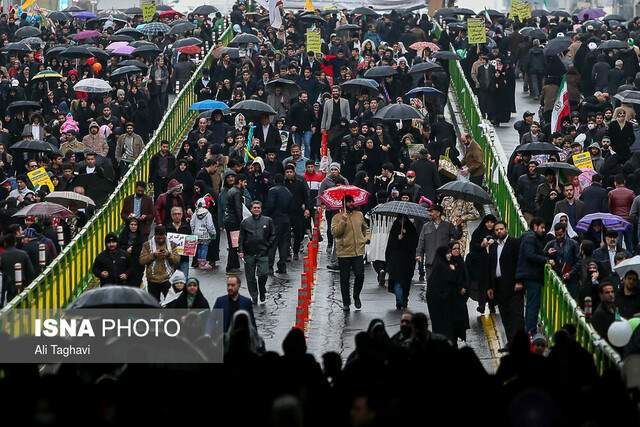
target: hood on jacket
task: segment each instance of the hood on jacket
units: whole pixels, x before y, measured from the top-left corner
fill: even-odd
[[[178,193],[182,191],[182,186],[179,181],[174,178],[169,181],[167,187],[167,193]]]
[[[261,157],[257,156],[259,157],[255,157],[255,158],[252,163],[252,164],[257,163],[261,166],[261,172],[264,172],[265,170],[265,166],[264,161]]]
[[[89,129],[94,128],[94,127],[100,129],[100,127],[97,122],[93,121],[92,121],[89,126]]]

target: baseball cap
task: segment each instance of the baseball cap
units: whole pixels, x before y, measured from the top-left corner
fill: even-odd
[[[530,116],[534,116],[534,113],[530,111],[529,112],[528,110],[523,113],[523,118],[530,117]]]

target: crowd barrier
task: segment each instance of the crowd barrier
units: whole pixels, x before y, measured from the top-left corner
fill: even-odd
[[[497,146],[491,135],[492,125],[482,117],[477,100],[466,78],[459,61],[449,61],[449,72],[452,90],[458,103],[458,107],[469,133],[481,147],[484,155],[485,171],[484,184],[493,198],[495,206],[501,218],[507,222],[510,235],[517,237],[529,229],[522,214],[513,189],[507,178],[507,167],[504,163],[504,153],[501,146]],[[551,340],[554,333],[566,323],[574,323],[578,330],[577,341],[586,349],[592,353],[598,369],[601,373],[607,368],[620,366],[621,360],[616,351],[603,339],[595,331],[585,318],[584,314],[566,289],[561,279],[550,266],[546,266],[541,308],[539,315],[539,323],[546,336]],[[435,34],[439,35],[439,28],[436,24]]]
[[[197,101],[194,86],[201,77],[202,69],[212,64],[214,47],[206,54],[191,78],[184,86],[163,118],[152,138],[108,199],[85,226],[61,252],[55,260],[17,296],[0,311],[0,328],[5,320],[17,321],[20,331],[30,330],[32,323],[30,319],[21,319],[16,310],[31,309],[31,317],[44,315],[47,310],[63,308],[84,291],[94,278],[92,271],[92,265],[95,258],[104,248],[104,239],[109,232],[117,232],[121,229],[123,222],[120,215],[124,199],[135,192],[136,181],[148,181],[151,157],[159,151],[161,141],[168,140],[174,147],[181,142],[184,135],[190,130],[197,113],[190,110],[191,104]],[[217,37],[226,46],[234,36],[230,24],[223,33]]]

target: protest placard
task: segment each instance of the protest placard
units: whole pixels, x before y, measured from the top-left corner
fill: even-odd
[[[468,44],[482,44],[487,42],[487,39],[485,27],[485,18],[467,18],[467,26]]]
[[[167,237],[168,241],[175,244],[177,253],[182,256],[195,256],[197,251],[198,237],[194,235],[187,235],[176,233],[167,233]]]
[[[321,37],[319,31],[309,29],[306,33],[306,51],[308,52],[321,53]]]
[[[34,187],[42,186],[43,185],[47,185],[51,193],[54,191],[54,186],[47,172],[43,166],[37,169],[27,173],[27,175]]]
[[[155,15],[157,10],[155,1],[151,1],[153,2],[144,2],[141,4],[143,13],[143,18],[144,22],[148,22],[152,21]]]
[[[593,169],[593,164],[591,158],[590,152],[586,152],[582,153],[572,155],[573,162],[575,166],[582,170]]]

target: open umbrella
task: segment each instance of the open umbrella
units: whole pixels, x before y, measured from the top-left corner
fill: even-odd
[[[102,37],[101,36],[101,32],[100,32],[96,30],[84,30],[86,31],[81,31],[75,34],[73,34],[72,38],[76,41]]]
[[[193,37],[190,37],[186,38],[177,40],[173,43],[172,47],[177,49],[178,48],[189,46],[199,46],[202,44],[202,40],[198,38]]]
[[[135,66],[124,66],[118,68],[111,73],[111,77],[115,77],[135,73],[141,72],[141,69]]]
[[[560,54],[568,49],[572,42],[570,38],[566,37],[561,37],[559,38],[555,38],[549,41],[545,47],[543,51],[545,56],[554,56]]]
[[[337,185],[339,186],[332,187],[324,191],[320,196],[321,202],[330,210],[339,210],[343,208],[344,204],[343,199],[348,195],[353,197],[355,206],[361,206],[367,204],[369,196],[369,193],[365,190],[352,185]]]
[[[130,42],[129,45],[136,48],[144,46],[153,46],[157,48],[157,45],[147,40],[135,40],[137,41]]]
[[[492,203],[491,196],[481,187],[469,181],[456,180],[445,184],[436,190],[438,194],[445,196],[451,196],[455,199],[465,200],[473,203],[486,204]]]
[[[128,35],[124,34],[113,34],[115,35],[111,36],[111,41],[114,42],[130,42],[135,40],[134,38]]]
[[[602,18],[602,21],[606,21],[604,22],[611,21],[617,21],[622,22],[626,21],[626,19],[620,15],[614,14],[610,14]]]
[[[599,8],[590,8],[580,11],[579,15],[577,16],[583,20],[590,20],[588,19],[594,20],[598,18],[604,17],[606,14],[603,9]]]
[[[370,79],[357,78],[346,81],[340,85],[344,93],[355,95],[359,95],[365,92],[372,96],[377,96],[379,93],[379,84],[377,81]]]
[[[335,31],[337,32],[342,31],[346,31],[359,30],[360,28],[360,26],[355,24],[345,24],[343,25],[336,27]]]
[[[563,151],[551,143],[545,142],[533,142],[523,144],[517,147],[515,151],[522,153],[541,154],[551,154]]]
[[[394,216],[405,215],[411,218],[425,219],[429,218],[429,214],[426,208],[417,204],[418,203],[399,201],[392,201],[378,205],[371,211],[371,214]]]
[[[39,140],[23,140],[14,144],[9,148],[12,150],[30,152],[54,153],[60,151],[55,147],[47,142]]]
[[[407,96],[418,95],[427,97],[430,96],[444,96],[446,95],[437,89],[432,87],[417,87],[404,94]]]
[[[88,58],[94,55],[86,47],[82,46],[70,46],[59,53],[59,57],[70,58]]]
[[[619,100],[623,103],[636,104],[640,104],[640,91],[632,90],[625,90],[617,94],[613,97]]]
[[[461,59],[455,52],[447,51],[438,51],[433,54],[433,58],[440,60],[456,60],[456,61]]]
[[[532,17],[538,17],[549,16],[550,14],[550,12],[546,10],[542,9],[536,9],[532,11]]]
[[[395,121],[417,119],[423,119],[423,115],[419,111],[413,107],[407,104],[390,104],[380,109],[372,118],[385,121]]]
[[[546,33],[545,34],[542,30],[536,29],[530,32],[526,35],[532,39],[545,40],[547,40],[548,37]]]
[[[477,14],[472,10],[467,8],[453,8],[452,12],[453,12],[454,15],[473,16]]]
[[[160,18],[170,18],[175,19],[176,17],[180,17],[184,16],[183,14],[175,10],[171,9],[167,10],[161,11],[158,14]]]
[[[250,99],[248,100],[241,101],[233,105],[230,109],[231,111],[246,114],[260,114],[277,115],[277,112],[269,105],[264,102]]]
[[[299,19],[308,23],[326,23],[326,20],[324,19],[320,16],[313,14],[305,14],[307,15],[303,15],[298,18]],[[336,30],[338,30],[337,27]]]
[[[143,62],[142,62],[138,60],[133,60],[129,59],[131,60],[125,60],[118,63],[118,67],[130,66],[134,66],[143,70],[145,70],[150,67],[149,66]]]
[[[41,108],[41,103],[34,101],[15,101],[10,103],[7,107],[7,112],[13,114],[18,111],[23,111],[36,110]]]
[[[369,69],[364,73],[364,77],[368,79],[377,79],[395,75],[398,73],[392,66],[378,66]]]
[[[143,25],[140,29],[140,27],[137,28],[145,35],[148,36],[153,36],[161,34],[166,34],[170,31],[170,27],[164,23],[158,22],[151,22]]]
[[[91,12],[86,11],[82,11],[82,12],[73,13],[73,15],[74,19],[83,20],[87,20],[92,19],[97,17],[97,15]]]
[[[371,16],[376,17],[380,15],[377,12],[372,9],[368,7],[357,7],[350,12],[353,14],[357,14],[367,16]]]
[[[6,52],[23,54],[21,53],[27,53],[32,51],[31,47],[26,43],[20,42],[15,42],[13,43],[9,43],[0,50]]]
[[[593,27],[597,30],[598,30],[605,26],[605,25],[602,21],[598,20],[591,19],[591,20],[584,21],[582,24],[582,27],[586,29],[589,25],[595,26]]]
[[[119,46],[111,50],[111,56],[130,56],[136,49],[135,47],[127,45],[123,45],[125,46]]]
[[[41,35],[41,31],[37,28],[32,26],[25,26],[20,28],[19,28],[15,31],[14,35],[14,39],[17,40],[21,40],[30,37],[37,37]]]
[[[249,43],[259,44],[260,43],[260,39],[256,36],[252,34],[246,33],[242,33],[237,35],[230,41],[229,46],[236,46],[245,45]]]
[[[518,31],[521,35],[527,36],[533,31],[537,29],[535,27],[527,26],[522,28]]]
[[[84,208],[90,206],[95,206],[95,202],[90,198],[72,191],[54,191],[46,196],[45,200],[49,202],[58,204],[65,207],[69,209],[73,209]]]
[[[299,94],[300,88],[294,81],[282,78],[278,78],[270,81],[266,84],[265,88],[268,93],[273,93],[276,87],[280,87],[283,94],[291,99],[295,98]]]
[[[130,54],[133,56],[141,56],[150,58],[154,58],[160,55],[161,51],[157,46],[153,45],[145,45],[143,46],[138,47]]]
[[[229,108],[227,104],[221,101],[211,99],[207,99],[199,102],[193,103],[190,108],[190,110],[202,111],[203,110],[217,110],[215,109],[224,110],[228,110]]]
[[[555,10],[557,11],[553,11],[549,14],[552,16],[563,18],[565,17],[570,19],[571,15],[569,12],[560,10]]]
[[[545,170],[550,169],[556,171],[561,171],[567,176],[576,176],[581,174],[582,170],[573,165],[563,162],[548,162],[542,164],[537,167],[538,170]]]
[[[109,55],[110,56],[108,52],[95,46],[90,46],[86,48],[92,55],[100,60],[105,62],[109,59]]]
[[[81,174],[76,177],[73,182],[74,186],[82,186],[85,190],[85,194],[93,200],[96,204],[96,206],[101,206],[109,197],[115,187],[115,184],[107,178],[101,175],[93,173],[94,174]]]
[[[633,271],[640,276],[640,255],[637,255],[630,258],[626,259],[622,261],[614,267],[614,271],[618,274],[619,277],[623,278],[628,271]]]
[[[204,118],[209,119],[213,117],[214,112],[218,111],[222,112],[223,115],[228,115],[232,113],[229,109],[223,110],[215,110],[211,109],[213,110],[206,110],[197,115],[197,119]]]
[[[20,42],[27,44],[31,47],[35,47],[39,48],[45,44],[43,40],[41,38],[37,37],[29,37],[24,39]]]
[[[74,85],[74,90],[83,92],[92,93],[104,93],[112,91],[113,89],[107,81],[101,79],[93,78],[87,78],[80,81]]]
[[[212,14],[218,12],[217,8],[211,5],[203,5],[196,7],[193,11],[194,14],[199,15],[204,15],[204,16]]]
[[[106,46],[105,49],[105,50],[110,51],[123,46],[127,46],[129,45],[128,42],[124,41],[119,41],[117,42],[113,42]]]
[[[582,231],[586,232],[593,221],[600,220],[605,228],[608,230],[619,231],[625,231],[631,227],[631,223],[616,215],[608,213],[597,212],[597,213],[588,214],[579,220],[575,227],[576,230]]]
[[[70,12],[68,13],[75,12],[81,12],[86,10],[78,6],[72,5],[73,6],[68,6],[68,7],[62,10],[62,12]]]
[[[221,47],[213,50],[213,56],[214,58],[219,59],[223,57],[224,55],[228,54],[231,60],[232,59],[239,59],[240,55],[239,48],[225,47]]]
[[[131,37],[135,39],[139,39],[145,36],[144,35],[141,31],[140,31],[134,28],[127,27],[119,30],[114,33],[116,35],[126,35]]]
[[[189,22],[182,22],[173,26],[172,26],[167,34],[170,35],[177,35],[186,33],[190,31],[192,31],[198,27],[194,24]]]
[[[422,41],[420,42],[416,42],[410,45],[409,48],[420,52],[426,49],[428,49],[432,51],[432,52],[436,52],[440,50],[439,46],[432,42],[426,42]]]
[[[142,9],[138,7],[132,7],[125,10],[124,13],[128,15],[142,15]]]
[[[628,43],[625,41],[613,39],[602,42],[598,47],[598,49],[604,50],[617,49],[628,49],[629,47]]]
[[[455,15],[455,11],[454,13],[455,8],[440,8],[435,12],[434,17],[438,18],[446,16],[451,16]]]
[[[65,22],[69,20],[70,16],[67,14],[63,12],[59,11],[55,11],[46,16],[53,21],[60,22]]]
[[[492,9],[485,9],[485,12],[491,17],[504,17],[505,15],[505,14],[499,11]]]
[[[34,75],[31,80],[33,81],[40,80],[55,80],[59,79],[63,77],[62,75],[54,71],[50,70],[43,70]]]
[[[178,49],[179,52],[188,55],[194,55],[202,53],[202,49],[201,47],[192,45],[193,46],[187,46],[179,48]]]
[[[13,215],[15,217],[22,217],[33,216],[42,218],[43,217],[51,217],[68,218],[74,216],[73,212],[63,206],[55,203],[45,202],[37,202],[24,207]]]
[[[112,285],[89,290],[81,294],[68,308],[75,309],[102,308],[159,308],[160,306],[157,300],[145,290],[129,286]]]
[[[442,71],[443,69],[439,64],[432,62],[427,61],[425,62],[419,63],[412,66],[409,71],[409,74],[426,73],[432,71]]]

